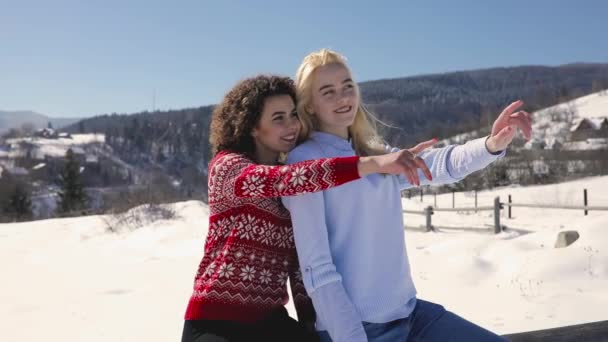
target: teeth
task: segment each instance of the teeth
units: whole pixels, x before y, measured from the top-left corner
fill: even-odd
[[[337,113],[345,113],[351,110],[352,107],[348,106],[346,107],[342,107],[337,110],[334,111]]]

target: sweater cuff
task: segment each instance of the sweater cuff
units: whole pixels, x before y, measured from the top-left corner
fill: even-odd
[[[470,141],[465,144],[471,145],[471,151],[475,156],[492,161],[502,158],[506,155],[506,149],[493,153],[489,151],[487,147],[486,142],[489,136],[486,137],[478,138]]]
[[[335,172],[335,184],[340,185],[360,178],[358,168],[359,156],[353,156],[351,157],[345,157],[335,158],[331,165],[332,168]]]
[[[484,140],[484,145],[486,149],[487,152],[492,155],[499,156],[505,152],[505,150],[503,150],[495,152],[490,152],[488,148],[487,147],[487,141],[490,137],[490,135],[488,135]]]

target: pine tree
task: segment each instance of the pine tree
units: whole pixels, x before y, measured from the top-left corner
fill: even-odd
[[[32,219],[33,215],[32,210],[32,204],[31,200],[30,195],[24,184],[22,182],[18,182],[14,187],[13,191],[4,206],[3,211],[7,216],[13,220],[22,221]]]
[[[60,175],[61,190],[60,190],[59,195],[60,201],[57,209],[59,214],[67,214],[72,213],[75,211],[85,209],[87,205],[88,199],[84,189],[80,173],[80,166],[74,155],[72,149],[68,149],[66,156],[66,163]]]

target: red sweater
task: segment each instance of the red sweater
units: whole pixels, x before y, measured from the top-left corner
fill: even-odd
[[[204,255],[195,278],[194,289],[185,314],[185,320],[228,320],[249,323],[263,319],[273,310],[286,304],[289,300],[286,285],[288,276],[299,321],[314,320],[314,312],[311,301],[306,294],[299,269],[289,212],[282,205],[279,197],[324,190],[359,178],[357,166],[358,157],[323,159],[302,162],[290,165],[269,166],[256,164],[250,159],[241,154],[226,152],[221,152],[209,163],[209,227],[204,250]]]

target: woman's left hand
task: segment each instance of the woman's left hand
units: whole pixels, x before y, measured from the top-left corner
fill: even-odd
[[[525,111],[515,111],[523,105],[523,101],[519,100],[508,105],[494,122],[490,136],[486,141],[486,146],[489,151],[493,153],[504,150],[512,142],[518,127],[522,132],[526,140],[531,139],[532,129],[532,124],[530,114]]]

